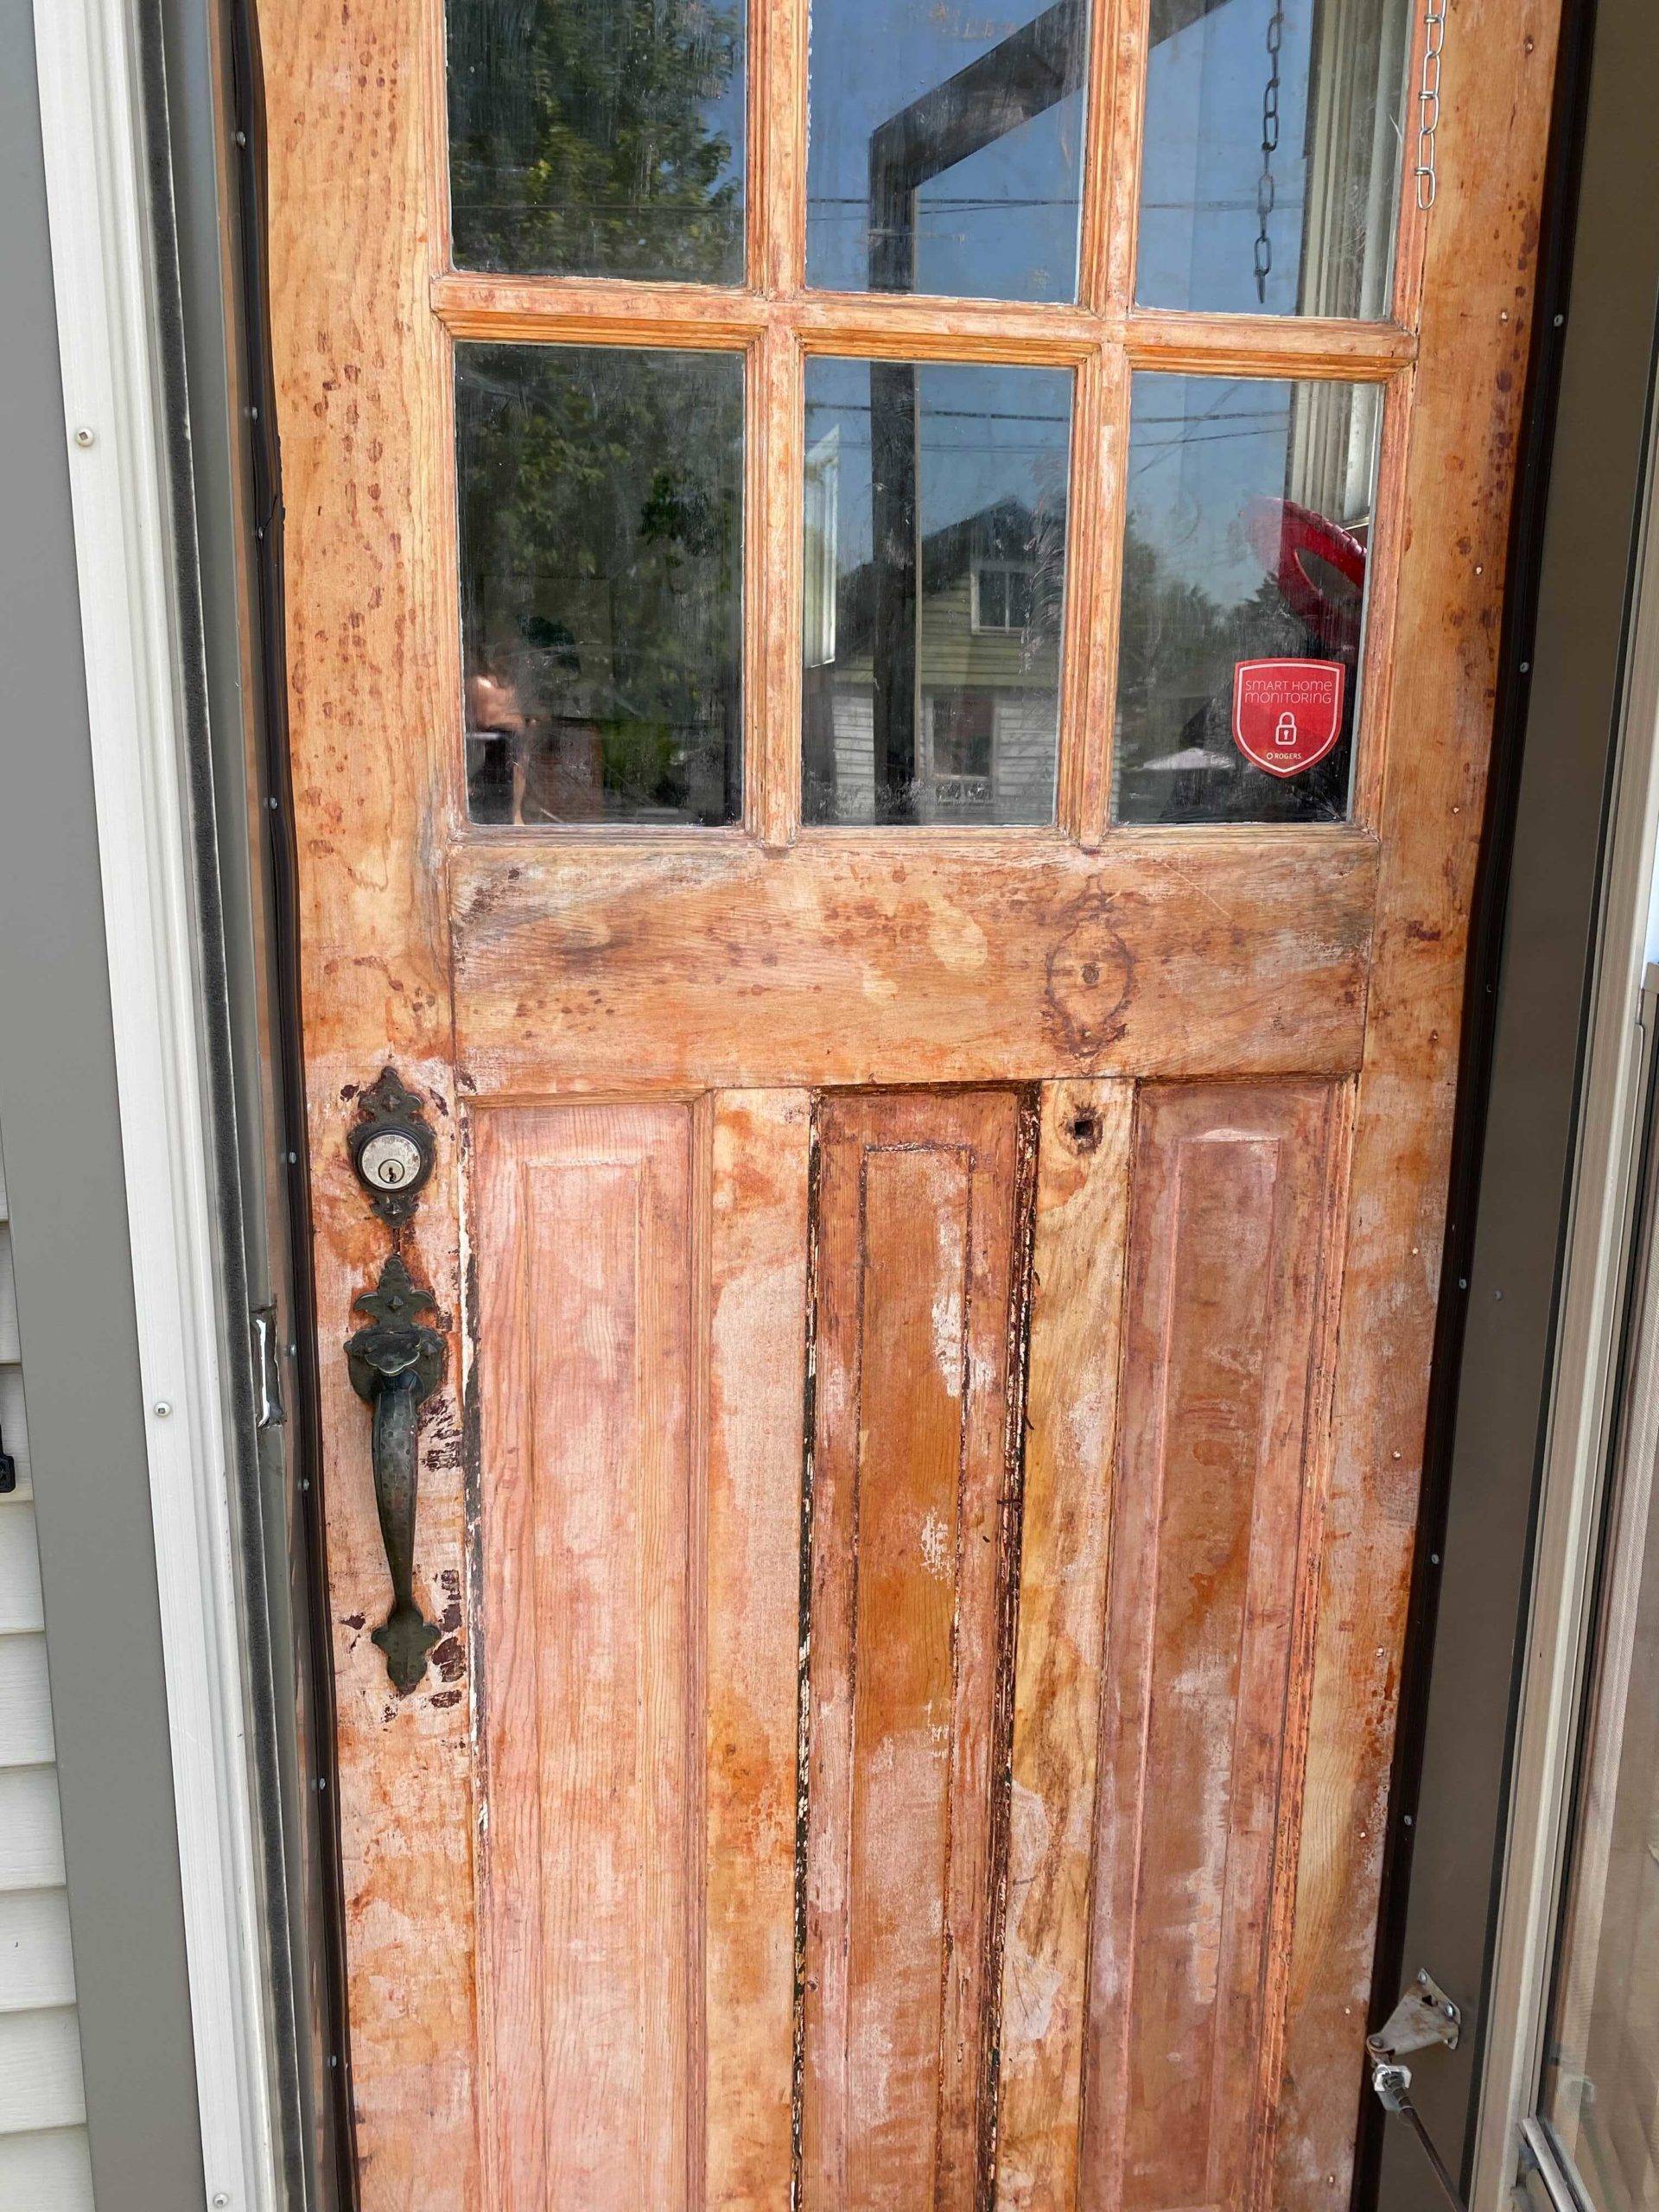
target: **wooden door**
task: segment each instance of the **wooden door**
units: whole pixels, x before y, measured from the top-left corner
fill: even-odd
[[[1340,2205],[1349,2187],[1436,1294],[1469,905],[1483,806],[1557,25],[1555,0],[1452,0],[1439,58],[1415,0],[1014,0],[1001,10],[820,0],[264,0],[261,1],[290,708],[356,2133],[371,2212],[990,2207],[1135,2212]],[[394,1247],[432,1306],[443,1372],[421,1410],[413,1688],[399,1692],[374,1637],[391,1603],[364,1405],[341,1348]],[[390,1065],[434,1132],[436,1166],[408,1218],[384,1219],[353,1173],[369,1090]]]

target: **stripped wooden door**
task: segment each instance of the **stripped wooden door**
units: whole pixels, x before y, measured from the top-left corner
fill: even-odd
[[[1339,2205],[1349,2185],[1435,1301],[1467,922],[1484,795],[1557,25],[1555,0],[1454,0],[1439,59],[1415,0],[1014,0],[994,17],[905,0],[817,1],[664,0],[260,0],[290,728],[357,2147],[365,2208],[1141,2211]],[[433,1634],[407,1695],[373,1639],[390,1601],[365,1410],[341,1349],[391,1249],[434,1300],[444,1374],[422,1410],[414,1597]],[[432,1126],[436,1167],[405,1219],[374,1211],[347,1147],[388,1065]]]

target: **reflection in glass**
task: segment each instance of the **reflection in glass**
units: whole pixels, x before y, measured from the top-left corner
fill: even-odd
[[[745,0],[447,0],[452,224],[456,265],[472,269],[732,283],[742,281],[744,265]]]
[[[1400,177],[1401,120],[1413,16],[1411,0],[1152,0],[1136,296],[1144,305],[1181,309],[1386,318],[1389,308]]]
[[[1054,815],[1071,376],[1061,371],[812,359],[807,361],[803,813],[810,823],[1045,823]]]
[[[809,99],[807,282],[815,287],[846,290],[881,289],[1019,300],[1071,301],[1076,291],[1087,0],[1018,1],[990,11],[955,0],[818,0],[812,11]]]
[[[1570,1852],[1566,1916],[1556,1967],[1539,2109],[1582,2202],[1601,2212],[1655,2212],[1659,2206],[1659,1252],[1650,1179],[1638,1309],[1609,1501],[1599,1613]]]
[[[741,808],[740,716],[742,363],[735,355],[596,348],[462,345],[456,348],[457,453],[469,807],[475,821],[551,823],[612,821],[709,824],[736,819]]]
[[[1377,386],[1180,377],[1141,372],[1133,381],[1115,755],[1115,814],[1121,822],[1161,823],[1340,819],[1347,813],[1381,398]]]

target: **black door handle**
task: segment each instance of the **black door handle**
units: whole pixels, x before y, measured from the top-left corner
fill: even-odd
[[[345,1344],[350,1375],[356,1393],[371,1407],[372,1463],[377,1508],[393,1591],[392,1611],[372,1637],[385,1655],[390,1677],[400,1694],[412,1691],[426,1673],[427,1656],[441,1632],[423,1617],[413,1594],[413,1568],[418,1492],[418,1409],[442,1377],[443,1344],[438,1332],[416,1319],[421,1309],[434,1307],[431,1294],[414,1285],[401,1258],[395,1252],[385,1261],[377,1288],[355,1298],[353,1307],[372,1318]]]

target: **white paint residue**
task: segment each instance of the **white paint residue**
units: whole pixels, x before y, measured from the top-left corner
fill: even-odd
[[[931,1304],[931,1324],[934,1354],[942,1382],[953,1396],[959,1394],[962,1387],[963,1303],[959,1280],[942,1268]]]
[[[938,1511],[930,1510],[923,1520],[920,1531],[920,1548],[922,1560],[925,1570],[938,1580],[947,1582],[950,1579],[951,1564],[948,1527]]]

